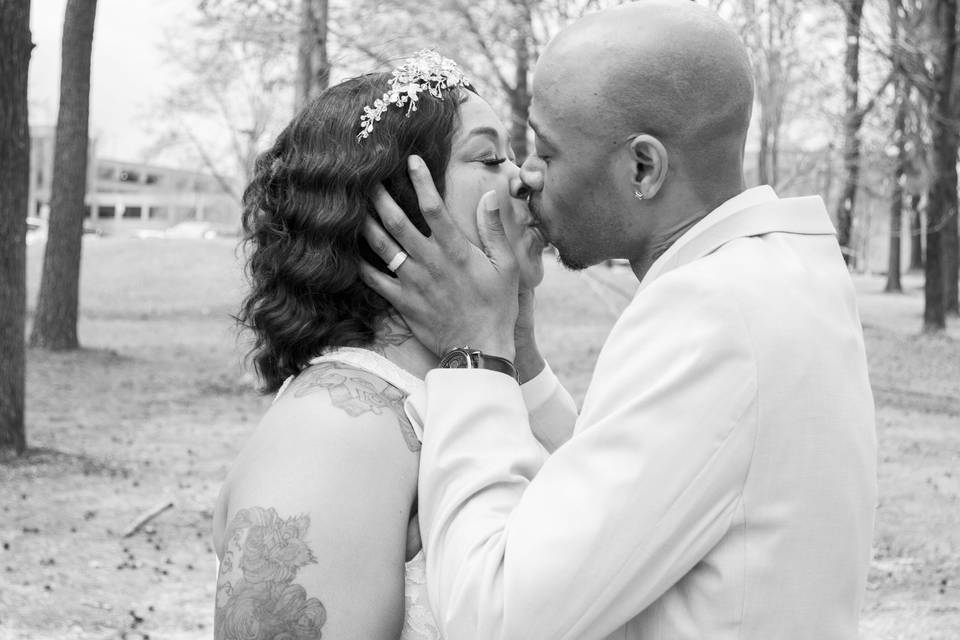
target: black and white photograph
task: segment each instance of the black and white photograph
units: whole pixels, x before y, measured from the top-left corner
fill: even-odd
[[[0,0],[0,640],[956,640],[960,635],[960,7],[950,0]]]

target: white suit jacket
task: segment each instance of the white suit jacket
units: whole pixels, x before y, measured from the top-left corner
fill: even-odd
[[[571,439],[549,456],[531,434],[520,388],[507,375],[483,370],[435,370],[427,375],[424,394],[410,399],[409,408],[424,424],[418,501],[432,608],[449,640],[539,639],[855,639],[866,581],[877,493],[874,409],[854,292],[823,203],[819,198],[778,199],[770,187],[759,187],[731,199],[694,226],[654,263],[606,340]]]

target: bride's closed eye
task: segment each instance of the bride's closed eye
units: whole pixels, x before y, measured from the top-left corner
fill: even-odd
[[[506,162],[507,158],[505,157],[494,157],[490,158],[485,158],[480,160],[484,165],[489,166],[497,166],[502,164]]]

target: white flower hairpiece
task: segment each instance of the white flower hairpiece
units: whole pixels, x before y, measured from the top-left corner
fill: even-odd
[[[388,91],[371,106],[365,106],[360,119],[361,130],[356,141],[361,142],[372,133],[375,122],[380,121],[382,115],[392,104],[400,108],[407,107],[406,117],[410,117],[411,113],[417,110],[419,94],[424,91],[437,98],[442,98],[441,90],[463,86],[470,86],[459,66],[452,60],[443,57],[436,52],[428,49],[420,50],[392,72],[393,77]]]

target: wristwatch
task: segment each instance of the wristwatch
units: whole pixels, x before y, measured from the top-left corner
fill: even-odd
[[[501,357],[485,354],[481,351],[467,346],[453,348],[445,352],[437,367],[444,368],[486,369],[507,374],[519,382],[519,377],[515,365],[509,360]]]

